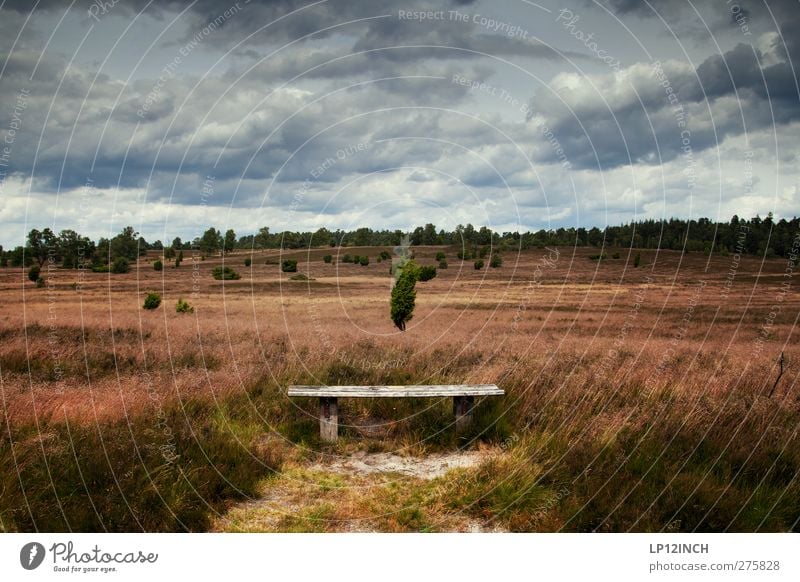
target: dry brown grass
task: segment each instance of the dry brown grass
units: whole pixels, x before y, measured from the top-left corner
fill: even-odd
[[[148,257],[127,275],[83,273],[79,290],[70,285],[80,280],[77,271],[57,270],[45,274],[50,286],[36,290],[19,269],[0,269],[0,373],[4,419],[12,426],[69,422],[86,425],[153,413],[157,406],[197,401],[215,404],[230,398],[256,399],[251,404],[273,429],[312,418],[281,395],[289,383],[363,382],[429,383],[495,382],[508,390],[503,403],[493,410],[503,428],[493,439],[513,434],[551,435],[561,443],[590,443],[597,453],[626,434],[647,435],[654,424],[671,427],[679,439],[714,434],[722,455],[770,443],[795,464],[799,400],[795,386],[800,355],[794,335],[800,302],[794,281],[784,278],[786,259],[742,258],[731,287],[725,285],[734,257],[643,251],[639,269],[624,259],[587,260],[594,250],[562,248],[555,266],[545,264],[549,251],[505,252],[503,268],[476,270],[447,249],[449,267],[431,281],[417,284],[417,310],[405,333],[398,332],[389,319],[389,263],[374,261],[380,249],[346,249],[349,253],[370,255],[370,266],[322,262],[326,249],[284,254],[299,261],[298,270],[315,278],[314,282],[290,281],[275,263],[278,252],[254,253],[252,268],[245,268],[241,251],[224,259],[243,276],[237,281],[215,281],[209,273],[222,259],[198,260],[195,279],[189,255],[181,268],[154,272]],[[387,418],[403,422],[416,413],[399,404],[396,411],[371,404],[346,404],[352,416],[380,411]],[[411,419],[397,441],[410,446],[427,435]],[[766,397],[778,372],[774,361],[783,350],[789,366],[771,400]],[[141,308],[145,294],[152,289],[162,294],[162,307],[151,312]],[[417,260],[431,265],[439,248],[416,248]],[[562,459],[580,475],[592,458]],[[193,314],[177,314],[173,306],[182,297],[196,308]],[[551,445],[537,437],[533,450]],[[793,285],[782,291],[784,279]]]

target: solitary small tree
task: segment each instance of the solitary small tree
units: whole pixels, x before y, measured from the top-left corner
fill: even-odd
[[[397,328],[405,332],[406,323],[412,319],[415,306],[416,290],[415,292],[416,274],[416,269],[410,268],[403,268],[391,292],[391,307],[390,312],[391,318]]]

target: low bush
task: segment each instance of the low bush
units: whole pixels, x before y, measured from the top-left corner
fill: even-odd
[[[250,267],[252,264],[252,260],[249,256],[244,259],[244,263],[245,267]]]
[[[359,256],[359,262],[361,266],[367,266],[369,263],[369,257],[365,256],[361,256],[360,258]]]
[[[297,260],[293,259],[286,259],[282,261],[281,266],[282,271],[287,273],[292,272],[297,272]]]
[[[589,255],[589,260],[597,261],[606,259],[607,257],[606,253],[599,253],[601,254]]]
[[[113,274],[123,274],[128,273],[130,269],[130,265],[128,259],[124,257],[118,257],[114,260],[110,270]]]
[[[341,260],[342,263],[353,263],[354,261],[352,256],[348,254],[344,254]]]
[[[418,268],[417,274],[417,280],[424,282],[424,281],[428,281],[436,277],[436,268],[432,266],[428,265],[423,265]]]
[[[323,261],[328,264],[332,263],[332,255],[328,254],[323,257]]]
[[[176,304],[176,313],[194,313],[194,308],[190,304],[181,298],[179,298]]]
[[[146,297],[143,305],[144,309],[151,310],[155,309],[159,307],[161,303],[161,298],[160,294],[154,292],[150,292]]]
[[[28,277],[30,281],[36,283],[40,276],[40,267],[37,265],[32,266],[28,272]]]
[[[153,267],[155,271],[162,271],[163,269],[163,263],[161,260],[157,260],[153,263]]]
[[[477,270],[479,270],[483,268],[484,266],[484,261],[480,259],[474,262],[474,268]]]
[[[440,260],[439,263],[438,268],[441,269],[446,269],[448,268],[448,264],[446,260]]]
[[[502,257],[498,254],[496,253],[491,256],[490,263],[490,267],[494,268],[498,268],[502,266],[503,262]]]
[[[214,279],[219,280],[236,280],[240,279],[240,275],[234,270],[230,267],[227,266],[223,267],[215,267],[212,271],[212,275]]]
[[[383,260],[387,260],[391,259],[392,255],[387,251],[385,250],[380,252],[380,258]]]
[[[41,276],[37,278],[36,282],[36,286],[37,288],[41,288],[45,287],[45,279]]]
[[[437,261],[441,261],[446,259],[446,256],[444,252],[443,252],[440,251],[436,253],[436,259]]]

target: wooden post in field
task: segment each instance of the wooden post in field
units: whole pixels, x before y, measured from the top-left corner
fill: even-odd
[[[337,441],[338,435],[338,401],[336,397],[320,397],[320,428],[321,440],[325,442],[333,442]]]
[[[467,427],[468,427],[472,420],[472,413],[474,405],[474,396],[462,396],[453,396],[453,408],[455,419],[456,432],[462,432]]]

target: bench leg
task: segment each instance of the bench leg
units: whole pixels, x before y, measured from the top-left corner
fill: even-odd
[[[472,422],[472,412],[474,405],[474,396],[454,396],[453,401],[453,408],[455,419],[456,431],[459,432],[463,431]]]
[[[338,435],[338,402],[336,397],[320,397],[320,430],[321,440],[325,442],[333,442],[337,441]]]

